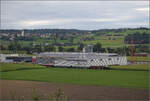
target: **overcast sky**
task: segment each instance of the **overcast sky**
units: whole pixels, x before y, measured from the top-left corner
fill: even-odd
[[[1,29],[28,29],[47,28],[72,29],[88,29],[92,30],[93,29],[114,28],[128,28],[145,27],[149,27],[149,2],[147,1],[35,1],[5,1],[1,1]]]

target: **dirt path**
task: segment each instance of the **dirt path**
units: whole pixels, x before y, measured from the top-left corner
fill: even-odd
[[[25,96],[25,98],[27,98],[31,97],[33,88],[36,88],[40,93],[41,94],[51,94],[55,92],[56,92],[57,88],[61,88],[64,92],[66,96],[68,96],[69,99],[73,101],[89,101],[110,100],[139,100],[143,101],[146,100],[148,101],[148,89],[144,89],[128,88],[111,87],[93,86],[84,86],[78,85],[64,84],[60,84],[41,82],[25,81],[13,80],[0,80],[0,99],[1,101],[8,100],[12,99],[12,93],[18,96]]]

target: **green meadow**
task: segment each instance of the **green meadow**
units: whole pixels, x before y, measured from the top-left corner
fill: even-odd
[[[139,61],[150,61],[150,57],[149,56],[145,57],[136,56],[132,57],[131,56],[127,56],[127,60],[129,61],[133,61],[132,60],[136,62]]]
[[[116,66],[110,66],[111,69],[120,70],[127,70],[140,71],[149,71],[150,69],[150,68],[149,64],[132,64],[134,65],[130,65]]]
[[[149,70],[148,65],[134,65],[128,66],[110,67],[113,68],[123,68],[124,69],[115,70],[100,70],[82,69],[78,69],[58,68],[45,68],[44,66],[32,64],[23,63],[15,64],[7,64],[1,63],[0,66],[0,79],[11,80],[26,80],[33,81],[48,82],[59,83],[70,84],[87,85],[106,86],[124,87],[131,88],[149,88],[148,84],[149,76]],[[124,70],[125,67],[126,68],[128,67],[130,69]],[[144,71],[142,70],[143,68],[144,70]]]

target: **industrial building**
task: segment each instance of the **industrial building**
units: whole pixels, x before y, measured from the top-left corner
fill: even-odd
[[[8,63],[13,62],[32,62],[32,57],[30,56],[19,56],[19,54],[0,54],[0,62]]]
[[[39,64],[44,64],[48,66],[49,64],[49,66],[68,67],[75,67],[90,68],[95,67],[93,68],[98,67],[107,67],[111,65],[127,65],[127,61],[126,56],[119,56],[118,54],[114,53],[94,53],[93,50],[93,46],[91,45],[87,45],[87,46],[83,48],[83,52],[48,52],[40,53],[36,60],[36,63]]]
[[[83,68],[97,67],[101,66],[103,67],[107,67],[111,65],[127,65],[127,61],[126,56],[120,56],[114,53],[86,53],[70,52],[43,52],[45,53],[40,53],[38,58],[37,56],[37,58],[36,63],[41,64],[50,64],[51,66],[68,67],[85,67]]]
[[[13,54],[7,55],[1,54],[0,57],[0,62],[33,62],[37,64],[41,64],[47,66],[64,67],[69,67],[86,68],[92,68],[107,67],[111,65],[127,65],[127,61],[126,56],[121,56],[115,53],[94,53],[93,50],[93,46],[91,45],[86,46],[88,47],[83,48],[83,52],[45,52],[38,54],[38,56],[29,57],[25,56],[20,56],[17,54]]]

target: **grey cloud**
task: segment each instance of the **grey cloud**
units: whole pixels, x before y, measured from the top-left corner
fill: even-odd
[[[2,23],[1,21],[2,28],[16,28],[14,29],[21,28],[69,28],[86,29],[90,29],[111,28],[119,28],[123,26],[127,27],[144,26],[148,27],[148,20],[149,16],[147,11],[147,13],[142,13],[135,10],[138,8],[142,8],[149,7],[148,2],[132,1],[123,1],[125,2],[117,1],[76,1],[78,2],[72,1],[40,1],[36,2],[30,1],[20,1],[22,2],[16,1],[4,1],[0,4],[2,5],[1,19]],[[85,20],[87,19],[109,19],[104,21]],[[28,24],[21,23],[24,22],[28,22],[30,21],[34,23],[29,26]],[[61,22],[59,23],[54,23],[57,19]],[[49,21],[49,23],[45,23],[45,21]],[[109,20],[110,19],[114,19],[114,22],[113,20]],[[52,24],[52,20],[54,24]]]

